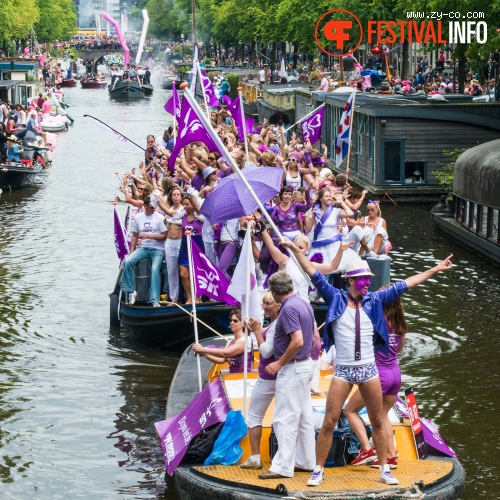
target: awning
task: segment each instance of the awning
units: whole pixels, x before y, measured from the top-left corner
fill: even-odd
[[[21,81],[1,80],[0,81],[0,90],[4,89],[8,89],[16,87],[18,87],[21,82]]]

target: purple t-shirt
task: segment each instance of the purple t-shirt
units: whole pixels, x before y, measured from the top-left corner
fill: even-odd
[[[389,352],[387,356],[380,352],[375,352],[375,360],[377,367],[386,367],[390,368],[399,366],[398,359],[398,350],[401,342],[402,336],[398,335],[393,330],[389,332]]]
[[[276,361],[284,354],[290,343],[290,334],[301,329],[303,337],[303,345],[300,350],[296,355],[294,360],[303,360],[309,358],[313,345],[314,321],[314,313],[310,304],[298,296],[294,294],[285,299],[280,310],[276,325],[273,348]]]
[[[271,217],[281,231],[295,231],[299,230],[298,221],[298,216],[299,212],[306,212],[308,208],[306,204],[296,202],[292,202],[289,207],[285,212],[280,205],[276,205],[271,215]]]

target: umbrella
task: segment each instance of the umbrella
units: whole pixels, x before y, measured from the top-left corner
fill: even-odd
[[[251,214],[259,206],[236,173],[222,179],[217,186],[209,196],[207,196],[201,208],[201,213],[207,217],[212,224],[223,222]],[[242,172],[259,199],[264,203],[279,193],[282,185],[282,177],[283,173],[282,169],[271,167],[258,167],[252,164],[245,167]]]
[[[277,125],[280,118],[282,119],[284,124],[288,125],[291,123],[289,115],[286,112],[282,111],[278,111],[274,113],[269,117],[269,122],[274,125]]]

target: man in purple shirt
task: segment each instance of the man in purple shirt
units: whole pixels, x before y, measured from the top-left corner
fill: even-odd
[[[310,304],[293,293],[293,281],[286,272],[276,272],[269,280],[269,288],[276,302],[282,304],[276,324],[274,343],[274,356],[276,360],[265,368],[270,375],[277,374],[273,425],[278,442],[278,451],[274,457],[269,471],[259,475],[259,479],[271,479],[294,476],[294,471],[312,471],[315,464],[315,445],[310,385],[313,374],[313,367],[310,355],[315,340],[319,340],[319,335],[315,327],[313,310]]]

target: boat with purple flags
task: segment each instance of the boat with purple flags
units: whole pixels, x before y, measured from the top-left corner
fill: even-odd
[[[442,500],[459,498],[463,491],[465,479],[464,470],[453,450],[447,445],[434,424],[421,417],[418,423],[414,418],[418,414],[412,389],[407,389],[402,399],[398,399],[389,414],[398,453],[397,466],[398,486],[393,486],[377,483],[378,473],[373,467],[348,465],[354,455],[338,452],[354,443],[349,429],[340,426],[335,430],[331,456],[324,470],[324,480],[317,490],[305,485],[311,472],[296,470],[294,478],[282,477],[264,480],[257,478],[261,470],[240,467],[251,456],[249,435],[239,441],[240,459],[231,465],[213,464],[217,437],[222,434],[221,425],[231,411],[241,411],[245,407],[244,374],[231,372],[229,363],[212,364],[202,356],[200,365],[204,386],[200,392],[197,374],[197,361],[190,347],[181,358],[169,390],[165,421],[154,423],[163,453],[167,473],[173,477],[178,493],[183,500],[198,499],[202,495],[212,498],[237,499],[307,498],[344,499],[353,498],[420,499]],[[262,425],[261,452],[262,470],[266,470],[279,446],[272,425],[274,399],[266,412]],[[324,414],[326,398],[332,376],[332,371],[321,371],[319,390],[312,398],[312,408],[316,429]],[[246,391],[248,400],[254,390],[258,375],[258,362],[254,361],[253,371],[248,373]],[[217,337],[200,341],[204,347],[223,347],[225,340]],[[359,413],[366,426],[370,428],[370,422],[364,409]],[[415,437],[412,428],[421,427],[421,436]],[[205,444],[205,455],[198,453],[201,441]],[[253,359],[259,359],[257,350]]]

